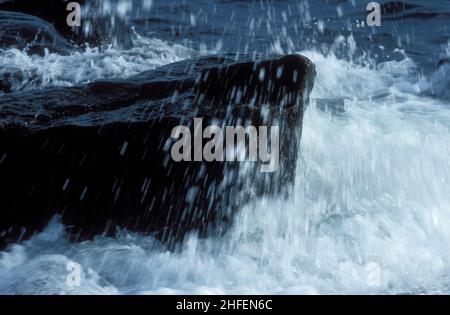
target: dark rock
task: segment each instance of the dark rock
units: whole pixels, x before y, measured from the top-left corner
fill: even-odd
[[[22,50],[24,49],[32,54],[34,53],[43,54],[47,48],[50,52],[56,52],[62,54],[67,54],[71,52],[73,48],[71,43],[61,36],[52,25],[37,17],[21,13],[4,11],[0,11],[0,47],[5,48],[16,48]]]
[[[106,16],[99,13],[98,6],[102,4],[99,2],[79,0],[77,2],[82,6],[81,27],[74,26],[72,27],[67,24],[67,17],[71,11],[67,11],[68,0],[4,0],[0,2],[0,10],[19,12],[38,17],[52,24],[56,30],[66,38],[80,45],[88,44],[91,46],[95,46],[113,44],[119,47],[124,48],[131,47],[132,43],[132,33],[130,28],[118,17],[113,14]]]
[[[230,220],[235,210],[258,196],[287,194],[293,182],[301,133],[302,118],[315,77],[314,65],[303,56],[292,55],[277,59],[255,62],[235,62],[229,57],[211,57],[176,63],[123,80],[98,81],[82,87],[62,88],[57,87],[36,91],[9,94],[0,97],[0,185],[1,197],[0,242],[4,245],[28,237],[45,226],[52,216],[59,213],[73,240],[88,239],[99,233],[113,234],[118,227],[155,235],[171,244],[181,240],[188,231],[195,229],[202,235],[219,232]],[[178,125],[191,126],[195,117],[203,117],[203,125],[263,125],[280,127],[280,169],[273,173],[260,173],[260,162],[174,162],[170,156],[171,130]]]
[[[7,0],[0,3],[0,10],[4,10],[9,11],[25,13],[45,20],[53,25],[61,34],[67,38],[71,38],[74,37],[73,30],[66,22],[67,17],[70,12],[66,10],[68,1],[64,0]],[[82,3],[85,1],[78,1],[77,2]]]

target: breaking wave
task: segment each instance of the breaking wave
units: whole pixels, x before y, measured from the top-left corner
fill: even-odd
[[[241,209],[231,229],[221,238],[198,239],[193,233],[177,251],[169,251],[154,238],[120,230],[116,238],[98,237],[94,240],[76,244],[68,242],[57,216],[44,231],[24,243],[13,245],[0,254],[0,293],[13,294],[142,294],[205,293],[274,294],[381,293],[449,293],[450,263],[450,109],[445,92],[440,93],[438,89],[446,84],[437,72],[426,76],[421,74],[413,60],[400,51],[398,60],[379,63],[367,59],[363,62],[340,59],[331,53],[326,55],[311,50],[301,52],[316,63],[318,75],[310,106],[304,118],[301,151],[295,186],[289,200],[263,199]],[[91,49],[65,57],[49,54],[43,57],[30,57],[13,50],[0,52],[2,63],[39,78],[37,85],[17,86],[16,90],[52,85],[71,85],[102,78],[126,76],[196,54],[186,48],[167,44],[155,38],[124,52],[109,50],[101,52]],[[76,262],[82,266],[82,286],[69,288],[66,284],[68,262]]]

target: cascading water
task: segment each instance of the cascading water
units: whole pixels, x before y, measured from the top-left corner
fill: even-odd
[[[298,52],[310,58],[317,67],[317,77],[310,105],[305,114],[295,185],[289,199],[265,198],[240,209],[230,230],[223,237],[199,238],[193,233],[177,251],[169,251],[154,238],[120,230],[116,238],[98,237],[94,240],[76,244],[69,242],[64,234],[64,228],[56,216],[43,232],[35,235],[31,240],[11,246],[0,254],[0,293],[134,294],[171,293],[243,293],[303,293],[307,294],[348,293],[449,293],[450,283],[450,120],[448,67],[445,63],[438,69],[422,72],[422,63],[401,50],[392,50],[392,57],[382,61],[371,58],[368,53],[358,57],[353,53],[360,48],[358,38],[347,37],[346,57],[340,56],[334,42],[326,52],[319,46]],[[28,57],[15,50],[0,51],[1,63],[34,69],[42,85],[75,84],[98,78],[133,74],[141,70],[140,63],[149,68],[197,54],[199,50],[145,38],[146,45],[119,52],[113,48],[101,52],[89,50],[69,56]],[[66,286],[68,262],[75,262],[82,267],[81,286],[71,287]],[[64,77],[62,70],[79,63],[85,65],[76,71],[80,76]],[[156,44],[161,46],[160,54],[146,53],[146,47],[155,49]],[[24,83],[23,89],[35,88]]]

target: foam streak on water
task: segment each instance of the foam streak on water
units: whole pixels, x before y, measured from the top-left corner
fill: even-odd
[[[180,251],[170,252],[150,236],[142,236],[124,231],[115,239],[102,237],[79,244],[72,244],[65,238],[63,226],[55,219],[46,230],[21,245],[14,245],[0,255],[0,293],[97,294],[206,293],[406,293],[433,292],[448,293],[450,267],[450,112],[446,98],[432,98],[433,76],[428,79],[418,75],[413,61],[404,55],[401,60],[363,66],[312,51],[305,52],[317,65],[318,75],[312,102],[305,116],[302,142],[295,187],[289,200],[262,200],[241,210],[232,229],[221,239],[199,239],[192,235]],[[127,75],[140,71],[141,58],[131,54],[107,56],[100,59],[113,65],[97,71],[98,63],[81,66],[83,80],[74,82],[40,66],[53,81],[75,83],[100,77],[110,77],[109,71],[121,71],[121,62],[126,63]],[[68,287],[66,265],[71,261],[81,264],[83,270],[81,287]],[[164,61],[151,55],[146,67],[150,68]],[[76,65],[84,55],[63,58],[77,58]],[[176,52],[167,61],[177,60]]]

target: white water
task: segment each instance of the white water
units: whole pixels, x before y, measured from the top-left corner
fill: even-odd
[[[111,47],[105,49],[93,48],[87,48],[83,51],[74,52],[70,55],[64,56],[54,53],[47,52],[44,56],[36,55],[30,55],[23,51],[16,49],[0,49],[0,77],[8,75],[12,78],[12,87],[13,91],[36,89],[52,86],[70,86],[88,83],[97,79],[122,78],[131,76],[170,63],[182,60],[196,55],[195,51],[178,44],[171,45],[157,38],[147,38],[136,34],[133,47],[128,50],[121,50]]]
[[[232,229],[221,239],[197,239],[193,234],[179,252],[169,252],[154,239],[123,231],[115,239],[102,237],[79,244],[72,244],[65,239],[63,226],[55,219],[46,230],[21,245],[14,245],[0,255],[0,294],[71,294],[238,293],[300,293],[304,294],[351,293],[388,293],[449,292],[450,260],[450,106],[446,101],[427,97],[434,83],[448,84],[417,76],[413,61],[407,58],[370,67],[356,66],[350,62],[308,51],[303,53],[315,62],[318,72],[312,103],[306,113],[295,188],[290,200],[262,200],[241,210]],[[64,58],[75,66],[81,64],[76,75],[69,77],[57,69],[69,67],[55,56],[49,56],[26,63],[14,62],[15,58],[28,58],[17,53],[10,63],[34,69],[46,84],[74,84],[98,78],[131,74],[189,56],[188,51],[168,56],[150,55],[144,60],[140,51],[136,56],[105,52],[102,56],[93,51]],[[69,273],[66,268],[69,261],[80,263],[83,269],[81,287],[68,287],[65,281]],[[319,109],[319,102],[328,102],[339,107],[327,112]]]

